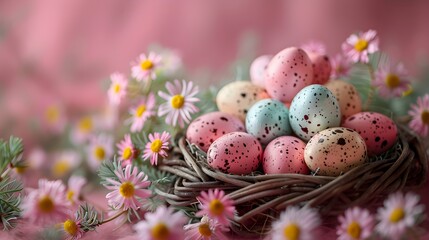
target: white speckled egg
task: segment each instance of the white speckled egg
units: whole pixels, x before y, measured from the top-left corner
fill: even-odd
[[[332,92],[322,85],[315,84],[306,87],[299,92],[292,101],[289,112],[289,121],[292,129],[296,135],[304,141],[308,141],[313,136],[319,132],[327,128],[340,126],[341,120],[341,114],[338,101],[332,93]]]
[[[247,113],[250,107],[255,103],[260,100],[268,97],[268,95],[264,89],[248,81],[235,81],[224,86],[218,93],[216,99],[217,106],[220,111],[231,114],[237,117],[244,122]]]
[[[265,173],[270,174],[292,173],[307,174],[310,172],[304,160],[304,151],[306,144],[301,140],[295,137],[289,136],[283,136],[275,139],[269,143],[265,149],[263,156],[262,163],[263,169]]]
[[[364,164],[367,158],[367,150],[365,142],[361,136],[352,129],[338,127],[336,128],[331,128],[320,132],[311,138],[304,150],[304,155],[305,161],[310,170],[317,173],[317,175],[332,176],[338,176],[341,174],[346,172],[355,167]]]
[[[188,128],[186,133],[186,137],[189,142],[194,144],[200,147],[203,151],[207,151],[212,143],[217,139],[227,133],[234,132],[244,132],[245,130],[244,124],[236,117],[230,114],[221,112],[212,112],[203,115],[199,117],[192,121]]]
[[[283,103],[279,101],[271,99],[265,99],[259,101],[252,106],[247,113],[246,120],[245,124],[247,132],[251,134],[256,137],[261,144],[265,146],[272,140],[277,137],[285,135],[291,135],[292,131],[289,124],[289,118],[288,113],[289,111]]]
[[[354,86],[350,83],[346,82],[342,80],[332,80],[324,85],[334,94],[337,99],[339,103],[343,121],[350,116],[359,112],[361,112],[362,108],[362,104],[360,96],[358,92]]]
[[[358,132],[364,139],[366,143],[368,150],[368,155],[371,156],[378,155],[388,150],[396,143],[397,139],[397,127],[393,120],[386,116],[380,113],[372,112],[361,112],[353,115],[346,119],[342,125],[344,127],[350,128]]]
[[[256,170],[260,163],[262,155],[262,147],[255,137],[247,133],[239,132],[232,132],[221,137],[214,141],[210,147],[207,154],[207,161],[210,166],[225,173],[238,174],[236,175],[244,174],[248,174]]]
[[[295,47],[291,47],[283,50],[274,56],[268,65],[265,75],[265,84],[267,91],[272,98],[285,102],[290,102],[299,91],[313,82],[313,69],[312,64],[306,53],[301,49]]]
[[[320,55],[316,53],[312,52],[308,53],[307,53],[312,63],[314,75],[313,76],[313,83],[316,84],[324,84],[329,81],[331,72],[331,64],[329,59],[328,56],[324,55]]]
[[[268,65],[273,56],[271,55],[262,55],[257,58],[251,63],[250,70],[250,74],[251,82],[254,84],[263,88],[265,88],[265,72]]]

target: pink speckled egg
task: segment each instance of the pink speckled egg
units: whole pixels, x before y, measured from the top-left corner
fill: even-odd
[[[221,112],[212,112],[203,115],[199,117],[192,121],[188,128],[186,133],[186,137],[189,142],[194,144],[200,147],[203,151],[207,151],[212,143],[217,139],[227,133],[234,132],[244,132],[245,130],[244,124],[236,117],[230,114]]]
[[[367,150],[365,142],[361,136],[355,131],[351,129],[340,127],[330,128],[320,132],[311,138],[305,147],[304,154],[305,161],[310,170],[317,173],[317,175],[332,176],[338,176],[357,166],[362,165],[367,160]]]
[[[239,132],[233,132],[224,135],[213,142],[208,151],[207,156],[207,161],[210,166],[225,173],[236,174],[238,175],[243,174],[248,174],[256,170],[260,163],[263,149],[255,137],[247,133]]]
[[[313,84],[324,84],[329,81],[331,72],[331,64],[329,59],[327,55],[322,55],[312,52],[307,52],[308,55],[312,63],[314,75],[313,76]]]
[[[362,104],[361,99],[359,93],[354,86],[350,83],[346,82],[342,80],[333,80],[325,84],[325,85],[334,95],[337,99],[339,103],[342,117],[342,121],[343,121],[350,116],[357,113],[361,112],[362,108]]]
[[[268,65],[265,75],[265,85],[267,91],[272,98],[285,102],[291,102],[294,97],[299,91],[313,82],[313,69],[311,61],[305,52],[301,49],[295,47],[291,47],[283,50],[274,56]]]
[[[301,140],[295,137],[289,136],[283,136],[275,139],[269,143],[265,149],[263,156],[262,163],[263,169],[265,173],[270,174],[293,173],[308,174],[309,170],[304,160],[304,151],[306,144]]]
[[[368,150],[368,155],[372,156],[380,154],[386,151],[392,147],[396,143],[397,139],[397,127],[393,120],[386,116],[382,114],[374,112],[362,112],[353,115],[347,118],[342,125],[344,127],[350,128],[355,130],[362,136],[366,143]]]
[[[255,59],[252,63],[250,67],[250,74],[251,82],[254,84],[263,88],[265,88],[265,80],[264,78],[266,69],[269,63],[273,56],[271,55],[262,55]]]

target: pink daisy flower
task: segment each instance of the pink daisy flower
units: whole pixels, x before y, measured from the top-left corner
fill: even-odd
[[[123,137],[125,138],[116,146],[119,148],[118,153],[120,162],[121,160],[122,162],[122,166],[124,167],[132,163],[132,160],[135,156],[137,152],[137,150],[134,146],[131,140],[131,138],[129,134],[127,134]]]
[[[107,193],[106,198],[108,199],[108,203],[115,209],[120,208],[124,210],[133,209],[135,210],[142,205],[141,201],[151,196],[151,191],[146,189],[146,188],[150,186],[151,182],[147,180],[147,176],[143,172],[139,172],[138,168],[127,165],[124,170],[116,170],[114,174],[118,177],[119,181],[111,179],[106,180],[113,185],[105,186],[108,189],[114,191]]]
[[[56,223],[65,220],[68,216],[70,212],[69,207],[70,205],[66,198],[65,193],[65,187],[60,180],[54,181],[49,181],[45,179],[41,179],[38,183],[38,189],[31,189],[26,199],[25,197],[22,204],[23,212],[23,216],[33,222],[45,224],[46,223]]]
[[[185,240],[200,240],[223,239],[229,239],[222,233],[230,230],[226,227],[219,224],[216,220],[210,219],[206,216],[204,216],[199,223],[189,224],[184,227],[185,232],[186,230],[186,235]]]
[[[84,234],[84,231],[81,229],[80,224],[81,221],[79,220],[73,219],[75,220],[68,218],[70,219],[68,219],[62,223],[62,232],[64,233],[65,237],[66,240],[76,240],[82,238]]]
[[[71,141],[75,144],[81,144],[86,143],[86,142],[94,131],[95,130],[96,122],[92,116],[86,116],[81,118],[73,125],[71,135]]]
[[[108,91],[108,95],[110,102],[114,105],[119,105],[122,99],[124,99],[127,93],[128,80],[123,74],[119,73],[115,72],[117,73],[113,73],[110,77],[111,81],[111,83],[110,87]]]
[[[229,226],[230,224],[230,220],[234,218],[234,214],[235,210],[234,201],[227,196],[226,196],[224,191],[217,189],[211,189],[206,192],[202,191],[200,196],[196,198],[200,203],[200,211],[196,213],[196,216],[202,216],[206,215],[210,218],[218,221],[220,225]]]
[[[339,216],[340,225],[337,229],[338,240],[356,240],[365,239],[369,238],[372,234],[375,222],[373,217],[368,210],[359,208],[360,207],[354,207],[345,211],[344,216]]]
[[[150,161],[152,165],[157,165],[159,156],[164,157],[164,158],[168,156],[167,150],[169,149],[169,142],[171,135],[167,132],[165,131],[161,134],[157,132],[153,134],[149,134],[149,142],[146,144],[143,156],[143,159],[146,160],[150,158]]]
[[[155,97],[153,93],[150,93],[147,97],[143,98],[137,105],[129,110],[129,112],[132,116],[132,118],[128,121],[132,121],[131,128],[130,127],[131,132],[138,132],[142,130],[145,122],[146,122],[146,120],[155,115],[154,109],[155,105]]]
[[[418,205],[419,199],[417,195],[411,193],[407,193],[406,196],[399,192],[392,194],[384,202],[384,207],[378,208],[377,218],[379,222],[376,227],[376,229],[381,235],[386,237],[390,239],[400,239],[406,232],[410,228],[415,226],[417,217],[423,213],[424,209],[423,205]]]
[[[81,161],[81,156],[76,151],[70,150],[63,150],[65,151],[58,152],[53,154],[53,162],[51,170],[54,176],[58,178],[62,178],[68,174],[74,169],[80,165]]]
[[[182,212],[177,212],[173,213],[173,209],[163,206],[159,206],[153,214],[149,212],[145,214],[145,220],[137,223],[134,227],[140,240],[171,240],[184,239],[184,232],[183,227],[187,220],[185,216]]]
[[[313,231],[320,225],[320,220],[318,212],[316,210],[308,208],[299,208],[294,206],[290,206],[283,212],[281,214],[278,220],[272,224],[272,231],[271,235],[273,240],[310,240],[315,238]]]
[[[89,162],[88,162],[90,166],[93,170],[97,170],[103,160],[111,158],[113,154],[113,139],[111,136],[103,135],[105,134],[101,134],[97,136],[93,136],[90,141],[90,144],[88,148],[88,156]]]
[[[408,113],[413,119],[409,122],[409,127],[417,133],[424,137],[428,136],[429,130],[429,94],[425,94],[423,97],[419,97],[417,100],[417,105],[413,104],[412,106],[411,104],[411,109]]]
[[[352,66],[352,62],[347,58],[345,58],[342,54],[338,54],[333,58],[331,58],[331,64],[332,68],[331,73],[331,78],[334,79],[340,79],[349,75],[350,70]]]
[[[80,204],[82,201],[81,195],[81,191],[83,187],[87,182],[87,181],[84,177],[80,176],[71,176],[68,181],[68,189],[66,193],[66,197],[69,202],[73,205],[75,206]]]
[[[379,67],[375,73],[375,79],[372,84],[378,88],[380,96],[385,98],[400,97],[410,88],[410,83],[409,76],[405,68],[402,64],[398,64],[395,68],[391,67],[388,63],[383,66]]]
[[[351,61],[355,62],[359,62],[368,63],[369,61],[369,54],[374,53],[379,50],[379,40],[376,31],[370,30],[364,33],[360,32],[357,34],[353,34],[347,38],[346,42],[343,43],[342,48],[344,53]]]
[[[319,41],[315,41],[313,40],[301,45],[301,49],[302,49],[307,53],[313,53],[319,55],[326,55],[326,47],[323,43]]]
[[[182,85],[178,79],[174,80],[174,84],[170,82],[166,82],[166,89],[168,90],[168,94],[161,91],[157,92],[159,96],[167,101],[159,106],[158,116],[162,116],[166,115],[166,123],[173,126],[176,126],[178,121],[181,127],[184,127],[184,123],[189,123],[191,119],[191,113],[195,113],[200,110],[193,104],[199,101],[199,99],[195,97],[198,92],[198,87],[193,85],[193,83],[182,80]]]
[[[138,58],[137,62],[133,64],[131,71],[133,72],[131,74],[133,78],[134,78],[138,81],[147,80],[152,79],[152,80],[156,79],[156,70],[159,66],[162,60],[161,56],[151,51],[147,57],[145,54],[141,54]]]
[[[162,55],[162,62],[160,68],[163,74],[167,75],[168,76],[173,76],[183,67],[183,63],[181,58],[178,52],[174,50],[168,49],[163,49],[161,53]]]
[[[28,152],[30,153],[28,155],[25,159],[26,159],[28,163],[30,168],[38,169],[42,168],[44,164],[45,164],[47,159],[47,155],[45,151],[41,148],[39,147],[37,147]]]
[[[55,133],[62,133],[64,130],[67,122],[66,119],[65,113],[63,108],[59,105],[53,104],[55,105],[48,106],[45,110],[44,119],[47,126],[47,127]]]

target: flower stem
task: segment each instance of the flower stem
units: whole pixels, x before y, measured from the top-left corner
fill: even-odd
[[[114,220],[123,214],[129,211],[127,210],[123,210],[125,211],[120,212],[113,216],[109,218],[104,220],[97,225],[99,226],[106,223],[110,222]]]
[[[372,84],[372,81],[373,83],[375,77],[374,76],[374,70],[371,64],[369,63],[365,65],[369,66],[368,67],[369,72],[370,76],[370,87],[367,98],[364,105],[364,110],[367,111],[369,110],[369,107],[373,99],[375,92],[375,90]]]

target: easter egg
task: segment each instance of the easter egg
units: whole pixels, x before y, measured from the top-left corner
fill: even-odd
[[[186,135],[187,140],[191,143],[196,145],[202,149],[203,151],[207,151],[210,145],[217,139],[227,133],[234,132],[244,132],[245,130],[244,124],[236,117],[230,114],[221,112],[211,112],[198,117],[192,121],[187,130]]]
[[[339,103],[343,121],[350,116],[359,112],[361,112],[362,108],[362,104],[360,96],[358,92],[354,86],[350,83],[346,82],[342,80],[333,80],[325,84],[325,85],[334,95],[337,99]]]
[[[311,61],[305,52],[301,49],[295,47],[291,47],[283,50],[274,56],[268,65],[265,75],[265,85],[267,91],[272,98],[285,102],[290,102],[299,91],[313,82],[313,69]]]
[[[263,169],[266,174],[296,173],[304,174],[308,174],[309,170],[304,160],[304,151],[306,144],[301,140],[295,137],[289,136],[283,136],[275,139],[268,144],[264,151],[262,162]]]
[[[367,160],[367,150],[365,142],[361,136],[355,131],[351,129],[340,127],[335,128],[330,128],[320,132],[311,138],[307,144],[304,151],[304,158],[306,163],[310,170],[317,173],[317,175],[330,176],[338,176],[357,166],[362,165]]]
[[[246,120],[245,124],[247,132],[255,136],[262,145],[266,145],[272,140],[277,137],[285,135],[290,135],[292,132],[289,123],[288,109],[286,107],[283,103],[276,100],[270,99],[265,99],[259,101],[252,106],[247,113]]]
[[[256,170],[260,163],[262,155],[262,147],[255,137],[247,133],[239,132],[233,132],[224,135],[213,142],[207,153],[207,161],[210,166],[225,173],[236,174],[238,175],[243,174],[248,174]]]
[[[368,150],[368,155],[372,156],[380,154],[386,151],[392,147],[396,143],[398,134],[396,125],[393,120],[386,116],[380,113],[372,112],[360,112],[362,113],[357,113],[347,118],[342,125],[344,127],[350,128],[358,132],[362,136],[366,143]]]
[[[248,81],[235,81],[224,86],[218,93],[216,99],[216,103],[219,111],[231,114],[237,117],[241,120],[244,121],[247,113],[250,107],[255,103],[260,100],[268,97],[267,93],[263,88],[259,87]]]
[[[313,52],[307,53],[312,63],[313,69],[313,83],[316,84],[324,84],[329,81],[331,73],[331,64],[329,58],[325,55],[321,55]]]
[[[292,101],[289,112],[289,122],[294,133],[303,140],[308,141],[313,136],[319,132],[327,128],[340,126],[341,120],[341,113],[337,99],[327,88],[321,85],[314,84],[306,87],[299,92]]]
[[[263,88],[265,88],[265,80],[264,78],[266,69],[268,65],[268,64],[272,58],[272,55],[262,55],[257,58],[251,63],[250,70],[250,78],[252,83]]]

